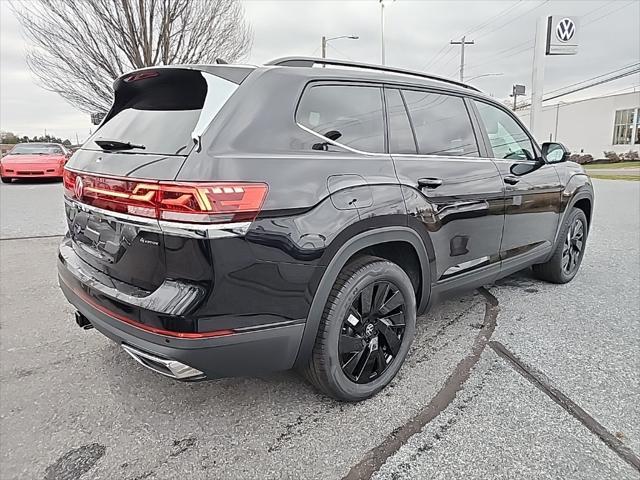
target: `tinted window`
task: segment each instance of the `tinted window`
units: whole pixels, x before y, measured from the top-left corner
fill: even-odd
[[[525,132],[511,116],[502,110],[496,107],[483,102],[475,102],[477,107],[482,121],[487,132],[492,149],[493,149],[493,158],[504,159],[525,160],[534,158],[534,150],[531,141]]]
[[[384,137],[381,90],[377,87],[371,87],[340,85],[318,85],[307,89],[302,98],[296,117],[300,124],[324,136],[340,143],[362,151],[379,153],[384,151]]]
[[[390,153],[400,153],[413,154],[417,153],[415,142],[413,134],[404,103],[399,90],[393,89],[385,89],[386,95],[386,102],[388,118],[389,138],[389,149]]]
[[[446,95],[409,90],[402,90],[414,128],[418,144],[419,153],[427,155],[472,156],[478,156],[479,154],[470,119],[462,98]]]
[[[115,140],[143,145],[144,149],[131,150],[136,153],[175,154],[187,155],[194,144],[193,137],[201,134],[239,85],[224,79],[201,71],[176,69],[174,70],[160,70],[149,77],[144,77],[138,80],[119,80],[116,89],[114,105],[106,120],[82,148],[89,149],[102,149],[93,140]]]

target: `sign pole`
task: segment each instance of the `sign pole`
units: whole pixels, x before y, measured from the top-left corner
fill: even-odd
[[[536,33],[534,45],[534,50],[532,76],[532,92],[531,97],[530,120],[529,127],[534,136],[537,137],[539,132],[538,131],[541,121],[544,78],[544,68],[546,48],[547,17],[542,17],[537,20]]]

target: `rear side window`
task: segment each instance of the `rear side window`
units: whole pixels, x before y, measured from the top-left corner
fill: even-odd
[[[417,152],[415,141],[407,113],[404,103],[399,90],[395,89],[385,89],[386,101],[388,118],[389,138],[389,149],[390,153],[403,154],[416,154]]]
[[[535,158],[533,146],[531,140],[523,129],[511,116],[502,110],[496,107],[483,102],[473,101],[477,107],[483,124],[487,132],[492,149],[494,158],[501,159],[526,160]]]
[[[462,98],[454,96],[411,90],[402,90],[409,111],[418,144],[419,153],[425,155],[460,156],[480,156],[467,109]]]
[[[208,73],[194,70],[168,69],[160,69],[144,73],[133,74],[119,80],[116,86],[114,103],[111,110],[100,127],[82,148],[91,149],[102,149],[93,140],[111,140],[145,146],[129,151],[140,154],[145,153],[179,155],[187,155],[194,144],[194,137],[199,136],[239,85],[232,82]]]
[[[366,152],[379,153],[384,152],[384,134],[382,100],[382,93],[380,87],[372,87],[352,85],[316,85],[307,89],[303,95],[296,116],[297,122],[302,125],[325,137],[352,148]]]

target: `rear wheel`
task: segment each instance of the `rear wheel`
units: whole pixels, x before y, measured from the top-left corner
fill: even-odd
[[[377,257],[366,256],[360,258],[344,267],[333,286],[323,313],[313,351],[305,373],[307,377],[318,389],[338,400],[347,401],[359,401],[373,396],[387,385],[394,377],[403,363],[415,333],[416,310],[415,293],[409,277],[398,265]]]
[[[554,283],[566,283],[572,280],[576,275],[581,263],[585,250],[588,227],[586,216],[582,210],[575,208],[568,215],[560,233],[559,241],[553,254],[549,261],[543,264],[532,265],[533,270],[538,278]]]

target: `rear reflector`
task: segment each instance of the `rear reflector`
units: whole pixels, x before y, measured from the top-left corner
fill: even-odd
[[[65,169],[64,174],[65,195],[83,203],[107,210],[137,216],[147,217],[170,221],[190,223],[227,223],[253,221],[260,211],[268,190],[267,183],[226,182],[164,182],[90,175]]]

